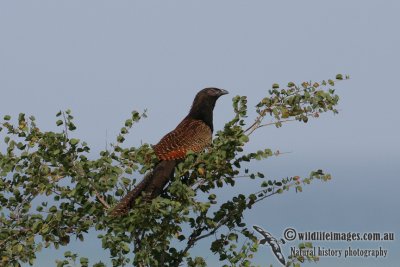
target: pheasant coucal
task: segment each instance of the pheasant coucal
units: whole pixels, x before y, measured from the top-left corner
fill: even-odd
[[[125,215],[133,205],[136,198],[142,195],[143,191],[146,200],[150,200],[158,196],[162,191],[164,187],[173,176],[175,167],[180,159],[184,158],[188,151],[192,151],[196,153],[202,151],[211,144],[213,128],[213,111],[216,102],[219,97],[229,93],[225,90],[216,88],[205,88],[197,93],[194,100],[189,113],[178,125],[175,129],[164,136],[157,144],[153,146],[156,155],[160,161],[155,167],[153,171],[146,175],[143,180],[118,203],[110,213],[113,216]]]

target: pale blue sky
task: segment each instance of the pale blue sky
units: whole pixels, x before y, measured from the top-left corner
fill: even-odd
[[[399,92],[400,2],[393,1],[231,1],[0,1],[0,116],[22,112],[35,115],[43,130],[55,129],[55,115],[59,109],[72,108],[78,127],[77,136],[87,141],[95,153],[104,147],[107,135],[110,142],[132,109],[141,110],[147,107],[149,117],[130,134],[127,143],[134,146],[142,142],[155,143],[178,123],[186,113],[196,92],[206,86],[215,86],[227,89],[231,94],[220,99],[215,110],[215,130],[219,129],[232,115],[230,98],[237,94],[248,96],[250,107],[265,95],[272,84],[331,78],[338,73],[348,73],[352,79],[337,85],[341,100],[339,116],[326,115],[305,125],[294,123],[279,129],[267,128],[255,134],[247,149],[266,147],[293,152],[253,166],[273,178],[306,174],[320,167],[333,175],[331,183],[317,183],[305,188],[302,194],[291,193],[271,198],[247,213],[247,221],[264,227],[277,236],[288,226],[305,231],[371,231],[400,233],[399,196],[400,131],[398,115]],[[343,249],[349,246],[375,248],[381,246],[389,250],[389,257],[383,260],[322,258],[318,266],[398,266],[400,245],[397,241],[388,243],[371,242],[334,244]],[[70,248],[94,259],[107,259],[96,239],[91,239],[86,243]],[[39,255],[36,266],[53,266],[54,260],[63,252],[50,250]],[[268,263],[279,265],[266,248],[258,253],[254,262],[264,266]],[[259,189],[257,182],[242,182],[235,190],[249,192]],[[219,265],[215,256],[207,254],[210,267]],[[206,244],[193,252],[198,255],[205,254]],[[289,254],[290,243],[282,248],[285,254]]]

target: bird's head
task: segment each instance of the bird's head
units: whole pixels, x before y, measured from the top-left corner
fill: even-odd
[[[212,115],[215,104],[218,98],[223,95],[228,94],[228,91],[226,90],[213,87],[208,87],[210,88],[205,88],[199,91],[196,95],[189,113],[189,116],[196,119],[201,119],[207,122],[212,129]]]
[[[201,90],[197,93],[193,102],[193,106],[191,107],[200,106],[204,107],[209,106],[213,109],[218,98],[221,96],[230,93],[226,90],[213,87],[208,87],[210,88],[205,88]]]
[[[226,90],[213,87],[208,87],[210,88],[201,89],[203,90],[199,91],[197,95],[201,95],[212,98],[219,98],[221,96],[230,93]]]

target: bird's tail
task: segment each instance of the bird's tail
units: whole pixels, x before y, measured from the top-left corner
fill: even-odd
[[[159,162],[152,172],[148,173],[138,185],[132,190],[111,210],[110,215],[113,217],[121,216],[128,213],[129,209],[133,207],[136,199],[144,193],[143,196],[145,201],[149,201],[155,198],[162,193],[164,187],[172,177],[174,173],[174,169],[177,163],[175,160],[171,160],[167,161],[163,161]]]

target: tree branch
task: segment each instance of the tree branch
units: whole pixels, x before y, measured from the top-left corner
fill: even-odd
[[[96,189],[95,192],[95,193],[98,200],[104,207],[108,210],[110,207],[106,201],[104,199],[97,191]]]

